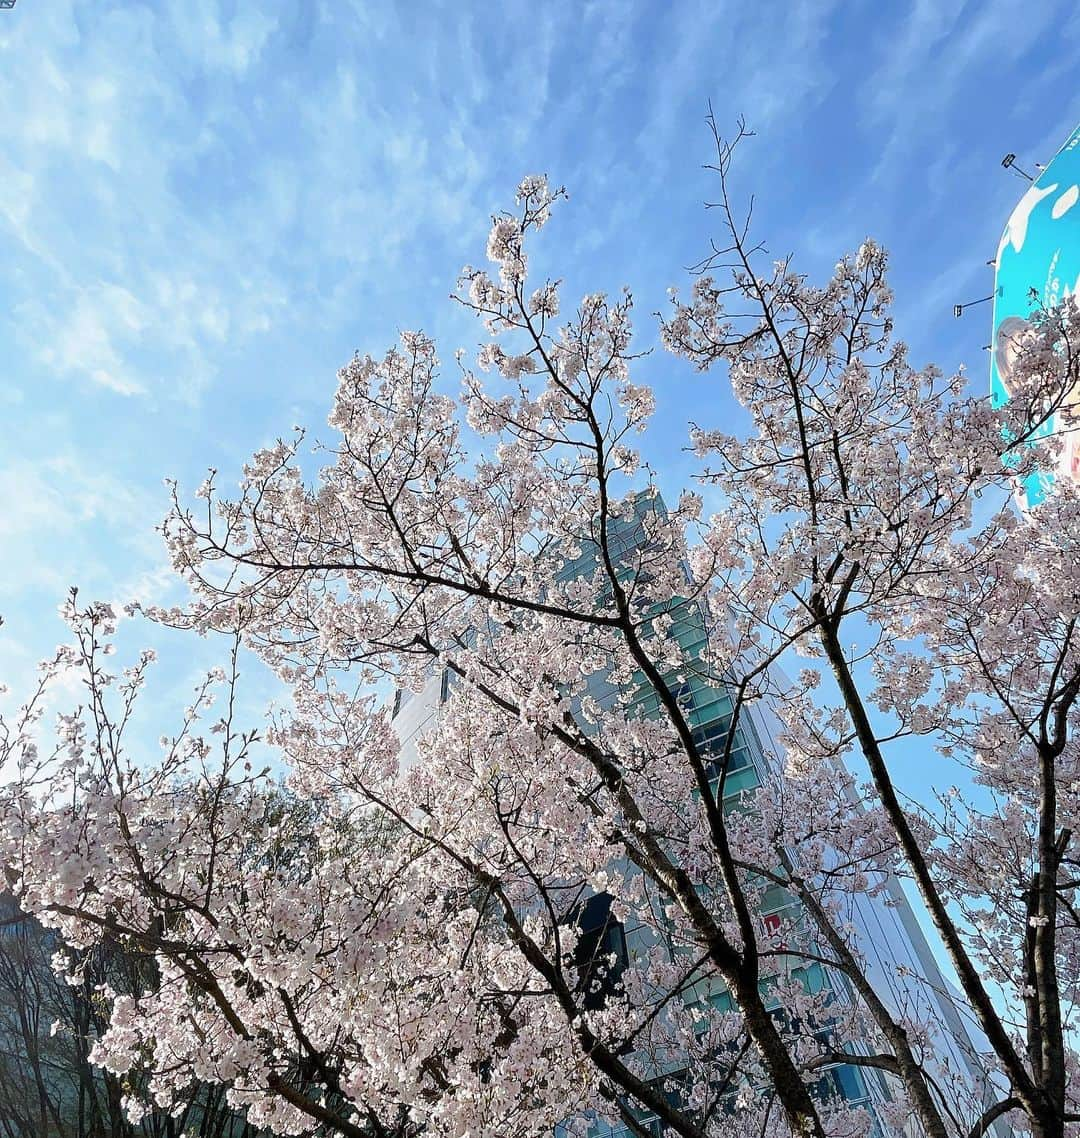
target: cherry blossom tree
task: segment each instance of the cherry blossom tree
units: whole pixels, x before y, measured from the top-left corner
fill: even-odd
[[[69,959],[61,948],[62,968],[54,968],[57,943],[37,922],[3,899],[0,963],[0,1134],[7,1138],[256,1138],[256,1133],[224,1105],[224,1087],[197,1087],[177,1114],[155,1113],[133,1124],[122,1111],[123,1079],[91,1065],[88,1053],[108,1023],[106,1002],[97,994],[98,985],[106,983],[125,993],[139,992],[145,984],[145,959],[130,957],[103,941],[77,959]]]
[[[483,321],[488,337],[452,396],[429,338],[411,332],[381,358],[356,357],[341,370],[329,423],[338,436],[322,471],[307,473],[302,433],[255,454],[232,497],[210,475],[190,505],[176,488],[164,535],[193,600],[153,618],[232,639],[227,668],[210,676],[153,758],[130,727],[150,658],[116,675],[107,668],[116,615],[106,605],[66,606],[75,641],[45,667],[39,689],[3,737],[9,771],[0,838],[20,903],[80,951],[107,937],[154,958],[156,979],[135,995],[101,989],[112,1016],[93,1058],[111,1071],[150,1073],[128,1110],[173,1109],[195,1081],[221,1085],[251,1124],[281,1134],[373,1136],[584,1133],[610,1119],[635,1135],[869,1135],[872,1118],[831,1092],[823,1074],[839,1063],[860,1067],[889,1090],[878,1116],[894,1131],[977,1138],[1005,1119],[1041,1138],[1063,1137],[1076,1124],[1077,862],[1077,489],[1060,484],[1035,511],[1017,510],[1015,480],[1052,467],[1060,440],[1032,440],[1076,382],[1080,319],[1074,302],[1043,315],[1004,409],[968,394],[965,378],[913,367],[891,328],[886,254],[869,240],[818,288],[752,243],[729,192],[733,147],[717,139],[718,210],[727,231],[661,325],[665,346],[700,369],[704,394],[726,375],[751,423],[739,436],[692,424],[701,482],[664,508],[641,456],[654,398],[635,378],[631,296],[589,295],[563,316],[559,281],[530,279],[527,247],[565,195],[537,176],[520,183],[516,211],[493,219],[485,269],[465,268],[456,299]],[[962,988],[957,1004],[986,1037],[985,1081],[952,1078],[935,1057],[935,1024],[881,999],[848,916],[851,901],[898,877],[907,878],[924,903]],[[234,691],[240,644],[251,646],[293,689],[293,706],[259,733],[236,722]],[[420,689],[445,673],[448,697],[406,765],[381,691]],[[731,791],[736,753],[755,715],[778,719],[775,752],[752,790]],[[941,801],[913,804],[903,794],[903,765],[915,746],[936,757]],[[85,685],[81,706],[44,731],[42,694],[69,672]],[[727,700],[722,732],[704,736],[687,690]],[[806,983],[815,963],[843,977],[850,999]],[[261,765],[268,752],[288,771],[284,790]],[[851,754],[867,767],[865,787],[845,773]]]

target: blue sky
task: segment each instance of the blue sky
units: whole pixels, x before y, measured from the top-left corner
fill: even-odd
[[[421,327],[439,338],[444,361],[483,332],[445,299],[462,264],[481,261],[490,212],[507,204],[521,175],[543,170],[572,193],[537,254],[540,267],[565,278],[569,294],[632,287],[644,347],[656,340],[653,313],[706,247],[709,139],[703,120],[710,99],[723,126],[743,114],[757,135],[739,157],[738,185],[757,194],[757,234],[809,272],[823,272],[869,233],[893,249],[898,326],[917,360],[970,367],[975,385],[984,387],[990,306],[953,321],[951,304],[990,292],[989,258],[1023,183],[998,166],[1006,149],[1030,164],[1048,157],[1080,118],[1080,10],[1072,3],[723,2],[505,4],[185,1],[161,3],[22,0],[0,15],[0,571],[0,677],[23,690],[30,666],[64,636],[55,608],[71,582],[93,597],[164,599],[174,592],[153,527],[167,509],[162,479],[173,475],[192,488],[213,465],[227,486],[251,451],[300,422],[322,435],[337,368],[356,350],[382,352],[403,328]],[[659,392],[659,424],[650,445],[669,493],[680,483],[686,419],[721,425],[733,410],[722,379],[699,379],[659,352],[640,365]]]

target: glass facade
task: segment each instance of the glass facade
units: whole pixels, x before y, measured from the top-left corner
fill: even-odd
[[[754,720],[744,709],[732,733],[733,701],[721,678],[709,676],[700,663],[707,639],[706,625],[697,606],[677,596],[651,608],[653,617],[663,616],[672,621],[668,634],[679,644],[680,664],[663,678],[683,711],[700,754],[713,759],[709,769],[715,791],[722,778],[724,810],[741,809],[744,793],[758,788],[769,766]],[[883,1075],[843,1063],[821,1071],[814,1088],[820,1098],[865,1108],[874,1116],[873,1103],[890,1097]],[[612,524],[609,546],[628,583],[635,572],[637,555],[648,548],[647,515],[665,511],[660,499],[642,494],[634,501],[632,514]],[[776,971],[761,982],[766,995],[780,969],[801,981],[809,993],[825,995],[825,1004],[852,999],[845,979],[816,963],[808,965],[793,957],[777,959]],[[763,928],[777,927],[781,919],[798,924],[798,903],[777,887],[766,891],[761,914]],[[639,672],[629,686],[637,694],[625,704],[627,716],[656,717],[662,715],[661,696]],[[733,1007],[730,993],[714,979],[705,979],[688,989],[683,999],[689,1004],[706,1002],[725,1011]],[[599,562],[597,551],[586,549],[564,567],[561,575],[568,579],[591,575]],[[826,1023],[807,1026],[830,1048],[840,1052],[847,1048]],[[610,1127],[597,1122],[589,1133],[596,1138],[634,1138],[629,1127]],[[601,680],[592,685],[594,698],[610,708],[620,693]],[[639,1126],[657,1138],[665,1132],[657,1117],[634,1113]],[[679,1071],[667,1071],[661,1077],[669,1095],[676,1095]],[[722,1079],[726,1065],[718,1055],[718,1077]],[[785,1016],[784,1010],[774,1001],[774,1015]],[[729,1095],[734,1110],[735,1089]]]
[[[680,663],[663,677],[684,712],[700,752],[711,760],[715,788],[722,776],[724,810],[746,809],[744,794],[759,787],[775,765],[772,719],[762,708],[743,709],[732,733],[733,701],[721,677],[709,676],[701,661],[707,638],[706,624],[696,605],[675,596],[661,603],[645,602],[645,629],[659,615],[672,622],[668,633],[678,642]],[[930,1002],[948,989],[898,883],[887,883],[880,898],[856,898],[853,919],[870,960],[870,980],[895,1008],[917,1008],[928,1021],[941,1023],[940,1046],[947,1065],[969,1073],[971,1084],[992,1093],[971,1038],[947,995],[931,1007]],[[637,947],[639,933],[610,920],[610,899],[603,894],[590,898],[570,917],[579,928],[579,965],[590,1006],[598,1006]],[[650,552],[649,515],[663,516],[665,509],[659,498],[647,492],[636,497],[625,515],[609,524],[608,545],[622,578],[642,583]],[[873,1135],[885,1135],[875,1108],[891,1098],[885,1074],[875,1069],[842,1063],[820,1071],[815,1087],[818,1098],[866,1108],[873,1121]],[[843,974],[793,955],[777,957],[773,976],[761,982],[766,995],[779,970],[801,982],[810,994],[825,994],[824,1007],[850,1005],[855,998]],[[589,680],[589,694],[606,708],[622,705],[627,716],[659,717],[661,697],[639,673],[620,689],[598,675]],[[399,705],[403,762],[416,752],[413,741],[449,695],[445,674],[435,676],[412,706]],[[775,932],[783,922],[811,950],[814,942],[798,902],[775,886],[764,893],[759,915],[764,930]],[[561,566],[559,577],[566,581],[593,577],[600,562],[597,546],[586,544]],[[801,1025],[834,1052],[866,1053],[863,1043],[837,1038],[835,1023],[826,1015],[825,1022]],[[720,982],[704,979],[684,993],[686,1002],[706,1001],[719,1008],[731,1008],[731,997]],[[629,1128],[596,1123],[590,1133],[597,1138],[633,1138]],[[657,1137],[662,1133],[658,1119],[642,1114],[637,1125]],[[601,959],[617,961],[607,977],[592,972],[590,962]],[[677,1094],[678,1070],[667,1069],[662,1076],[667,1093]],[[598,573],[598,607],[611,604]],[[787,1016],[776,1000],[773,1014]],[[995,1128],[996,1138],[1009,1132]],[[719,1078],[725,1066],[718,1061]]]

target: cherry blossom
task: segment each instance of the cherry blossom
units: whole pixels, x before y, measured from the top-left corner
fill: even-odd
[[[116,617],[106,605],[66,605],[74,643],[57,655],[2,744],[16,776],[3,797],[0,848],[20,903],[76,948],[111,938],[154,959],[156,980],[138,992],[103,992],[112,1014],[95,1056],[109,1071],[148,1070],[147,1096],[130,1110],[171,1109],[195,1080],[225,1086],[229,1104],[272,1133],[394,1137],[578,1133],[605,1119],[640,1134],[647,1118],[682,1136],[871,1134],[873,1117],[823,1089],[823,1073],[842,1063],[878,1073],[892,1099],[878,1121],[938,1138],[985,1134],[1006,1116],[1041,1138],[1063,1137],[1076,1123],[1077,886],[1078,505],[1076,488],[1059,485],[1035,511],[1017,511],[1016,480],[1053,468],[1060,441],[1041,439],[1038,428],[1076,383],[1077,307],[1046,314],[1025,353],[1010,404],[995,410],[959,376],[913,366],[892,328],[886,252],[869,240],[816,286],[785,261],[763,266],[728,191],[733,147],[718,141],[717,177],[728,234],[662,323],[664,345],[701,369],[703,386],[727,378],[750,418],[743,436],[692,423],[699,481],[666,507],[647,477],[653,393],[636,378],[632,296],[591,294],[569,309],[559,282],[529,280],[528,247],[563,195],[538,176],[521,182],[515,211],[494,217],[486,251],[498,277],[467,267],[457,295],[489,337],[450,395],[431,339],[409,332],[381,356],[357,356],[339,371],[322,471],[309,474],[302,432],[255,453],[230,497],[212,474],[189,503],[175,485],[164,536],[192,602],[150,617],[228,642],[227,668],[208,676],[158,754],[145,753],[130,728],[150,657],[117,676],[104,664]],[[900,877],[919,893],[961,985],[955,1005],[986,1037],[977,1086],[936,1055],[939,1026],[919,1007],[890,1007],[877,992],[850,912],[857,899],[884,895]],[[292,708],[256,730],[233,721],[239,646],[254,649],[292,688]],[[917,805],[904,797],[904,754],[915,745],[937,756],[944,788],[970,773],[972,791]],[[405,763],[385,692],[431,693],[436,712]],[[48,731],[40,711],[61,669],[75,669],[87,694]],[[736,753],[755,722],[773,724],[751,789],[735,787]],[[726,701],[722,731],[704,739],[693,692]],[[843,980],[844,999],[806,979],[822,963]],[[254,773],[271,754],[287,777]],[[847,772],[853,754],[869,773],[863,786]],[[582,915],[602,902],[604,920],[592,929]]]

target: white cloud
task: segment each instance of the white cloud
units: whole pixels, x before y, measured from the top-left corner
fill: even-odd
[[[120,395],[134,395],[144,392],[143,385],[128,370],[117,347],[117,341],[137,339],[146,327],[145,308],[130,292],[120,286],[104,284],[77,292],[73,308],[63,312],[39,311],[40,356],[44,363],[62,374],[85,373],[96,383]]]
[[[879,158],[872,175],[872,181],[895,180],[897,169],[915,148],[934,144],[935,136],[941,149],[952,144],[947,127],[965,104],[964,88],[985,89],[1026,54],[1048,28],[1062,25],[1061,15],[1050,4],[1034,5],[1018,0],[984,4],[970,9],[958,4],[943,4],[938,0],[918,0],[904,24],[902,36],[888,45],[883,65],[872,72],[864,82],[860,100],[867,126],[884,133]]]
[[[64,535],[81,522],[98,519],[112,529],[126,528],[137,519],[145,519],[152,510],[157,517],[164,512],[164,496],[153,506],[150,496],[105,470],[88,468],[72,454],[31,460],[8,459],[0,470],[0,500],[5,501],[5,509],[0,512],[0,542],[13,540],[17,536],[25,533]]]
[[[267,262],[277,246],[272,240],[253,256],[254,226],[237,231],[220,208],[204,208],[216,191],[209,184],[194,205],[181,191],[186,172],[210,149],[222,150],[220,117],[201,120],[184,76],[185,65],[242,75],[258,63],[277,22],[247,8],[226,19],[224,4],[178,0],[160,17],[140,5],[110,9],[81,20],[71,4],[59,3],[8,23],[0,39],[0,102],[5,118],[0,143],[0,173],[5,189],[0,206],[0,238],[7,229],[19,254],[4,267],[22,341],[61,378],[84,379],[119,395],[175,395],[194,400],[217,371],[212,345],[267,327],[285,292]]]
[[[795,107],[802,116],[829,90],[837,78],[828,66],[822,47],[826,27],[836,6],[835,0],[794,0],[783,7],[782,57],[778,59],[776,10],[767,6],[703,0],[672,7],[663,67],[656,72],[653,99],[641,134],[644,153],[664,153],[685,140],[687,124],[703,121],[708,100],[712,100],[723,132],[733,127],[736,117],[744,115],[751,130],[762,132],[791,117]],[[731,49],[717,59],[717,41],[711,30],[722,26]],[[761,155],[758,162],[770,160],[768,155]]]
[[[242,74],[256,64],[279,23],[255,5],[239,5],[227,16],[218,0],[184,0],[172,5],[169,16],[178,44],[191,60],[208,69],[217,69]]]

